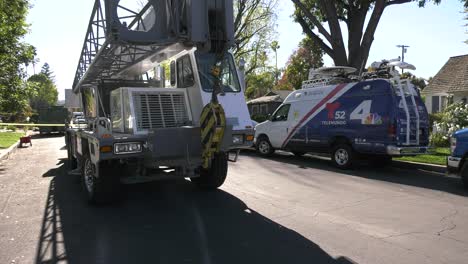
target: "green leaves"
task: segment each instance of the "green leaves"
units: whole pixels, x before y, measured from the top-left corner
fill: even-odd
[[[58,92],[53,80],[52,73],[48,64],[46,62],[42,69],[41,73],[31,76],[27,81],[29,89],[30,97],[30,104],[32,108],[36,110],[41,108],[45,108],[56,104],[58,99]]]
[[[313,68],[318,68],[324,65],[322,60],[323,52],[318,44],[311,39],[307,37],[301,41],[297,50],[293,53],[289,59],[285,72],[277,87],[275,88],[282,90],[287,90],[300,89],[302,85],[302,82],[308,79],[309,70]]]
[[[34,47],[21,41],[27,32],[28,28],[26,21],[26,17],[29,6],[28,0],[0,0],[0,114],[11,120],[20,119],[31,114],[30,108],[28,102],[28,88],[23,79],[26,75],[24,67],[33,60],[36,52]]]

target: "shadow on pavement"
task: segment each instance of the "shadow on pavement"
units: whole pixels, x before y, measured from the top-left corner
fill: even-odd
[[[267,157],[267,159],[279,162],[277,166],[282,166],[282,163],[292,164],[304,169],[310,168],[317,169],[355,176],[368,179],[382,181],[399,184],[441,191],[462,196],[468,196],[468,191],[463,186],[459,178],[449,177],[442,174],[423,171],[421,170],[410,170],[391,167],[379,168],[374,168],[363,162],[352,170],[342,170],[332,167],[331,162],[324,159],[320,159],[308,156],[299,157],[286,153],[276,153],[270,157]],[[261,157],[252,151],[244,151],[242,155],[260,159],[264,159],[266,157]],[[269,164],[268,168],[275,169],[275,164]]]
[[[97,207],[87,206],[83,201],[78,185],[65,174],[66,163],[47,174],[54,177],[51,181],[39,241],[36,263],[57,263],[63,261],[69,263],[221,263],[349,263],[355,263],[344,257],[336,259],[330,256],[317,245],[294,231],[282,226],[250,209],[239,199],[224,191],[208,192],[199,191],[187,181],[158,182],[150,184],[129,186],[123,203],[107,207]]]

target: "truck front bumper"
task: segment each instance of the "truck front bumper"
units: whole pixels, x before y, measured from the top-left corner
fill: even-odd
[[[449,156],[448,158],[447,156],[447,166],[450,171],[458,171],[461,160],[461,158]]]
[[[232,139],[233,141],[229,148],[229,150],[245,149],[249,149],[253,145],[254,137],[254,130],[252,129],[248,129],[246,130],[233,130],[232,133]]]
[[[429,147],[403,147],[391,145],[387,146],[387,154],[393,156],[408,156],[425,154],[429,153]]]

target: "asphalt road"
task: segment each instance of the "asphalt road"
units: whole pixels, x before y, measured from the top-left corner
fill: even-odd
[[[237,163],[230,163],[228,179],[220,191],[208,193],[199,191],[188,181],[169,181],[128,186],[124,202],[109,207],[91,207],[84,204],[79,184],[66,175],[64,141],[62,137],[33,139],[33,148],[19,149],[13,157],[0,165],[0,263],[256,263],[468,263],[468,192],[464,190],[457,179],[429,173],[394,169],[376,170],[367,166],[348,172],[333,170],[326,161],[309,157],[298,158],[281,152],[270,159],[263,159],[250,152],[242,155]]]

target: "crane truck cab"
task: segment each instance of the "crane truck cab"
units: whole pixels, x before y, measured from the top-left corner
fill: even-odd
[[[255,129],[255,144],[258,152],[262,155],[271,155],[276,149],[290,151],[297,155],[303,155],[308,152],[330,154],[334,165],[339,168],[346,169],[351,167],[359,157],[365,157],[373,160],[373,164],[384,164],[390,161],[392,157],[408,155],[426,154],[429,141],[428,114],[416,88],[407,80],[400,80],[398,72],[393,68],[397,66],[407,69],[415,66],[395,61],[384,61],[376,65],[376,69],[361,76],[352,76],[356,69],[348,67],[336,67],[322,68],[311,72],[310,80],[304,82],[302,88],[291,93],[267,121],[257,125]]]
[[[118,13],[119,9],[131,10],[117,0],[96,0],[75,76],[73,92],[79,94],[87,126],[68,127],[66,140],[71,174],[81,177],[87,200],[92,203],[112,201],[117,197],[122,183],[126,184],[172,178],[188,178],[202,189],[216,189],[224,183],[228,169],[228,161],[236,161],[239,149],[252,146],[254,132],[243,93],[244,89],[242,71],[237,69],[232,55],[227,51],[234,44],[233,15],[233,0],[186,0],[180,5],[164,0],[147,0],[144,6],[129,13]]]

